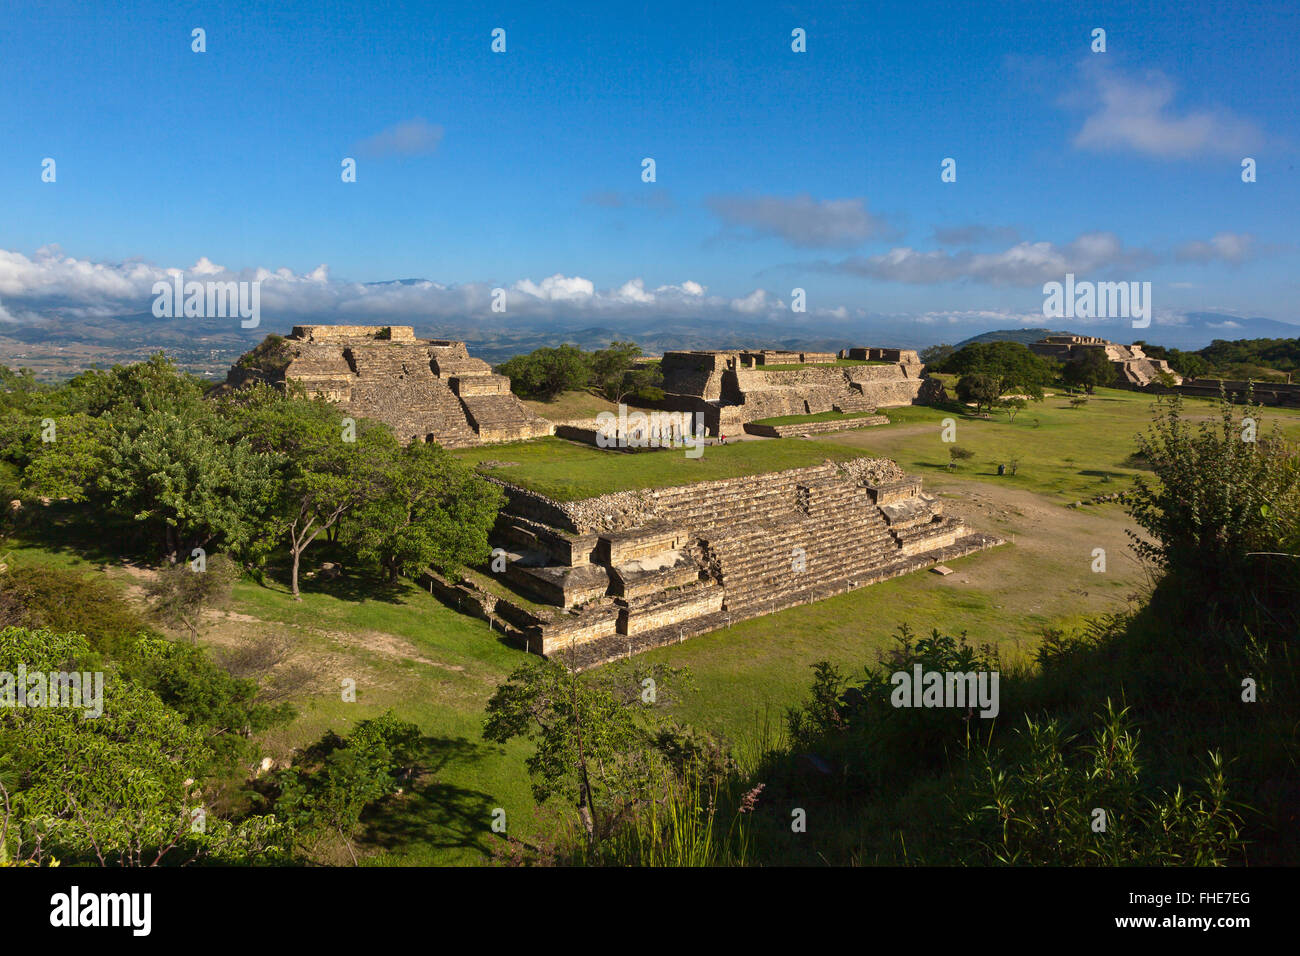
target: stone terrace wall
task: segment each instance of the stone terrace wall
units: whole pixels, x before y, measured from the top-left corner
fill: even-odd
[[[859,417],[781,425],[762,424],[750,422],[743,425],[746,433],[775,438],[789,438],[804,435],[822,434],[840,431],[888,424],[889,418],[881,415]]]

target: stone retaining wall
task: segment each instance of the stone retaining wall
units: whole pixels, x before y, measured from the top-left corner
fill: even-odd
[[[749,422],[744,425],[746,433],[766,437],[785,438],[828,433],[887,424],[890,420],[884,415],[874,415],[823,421],[817,421],[784,425],[774,425]]]

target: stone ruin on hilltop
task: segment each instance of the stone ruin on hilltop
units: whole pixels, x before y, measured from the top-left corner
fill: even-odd
[[[1038,356],[1065,363],[1079,361],[1090,351],[1102,351],[1115,369],[1116,373],[1115,387],[1137,389],[1159,384],[1162,371],[1171,375],[1175,384],[1182,384],[1182,379],[1165,360],[1148,358],[1140,345],[1120,345],[1098,337],[1070,335],[1052,335],[1030,344],[1028,348]]]
[[[227,376],[227,387],[238,387],[257,380],[279,385],[289,382],[301,383],[310,395],[318,395],[339,403],[351,414],[388,423],[402,441],[435,441],[449,448],[551,435],[551,423],[536,415],[511,392],[509,377],[494,374],[487,362],[470,357],[464,342],[415,338],[412,326],[297,326],[286,339],[269,339],[240,359]]]

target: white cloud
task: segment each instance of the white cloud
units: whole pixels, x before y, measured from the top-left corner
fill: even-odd
[[[834,270],[876,279],[915,284],[932,284],[966,279],[997,285],[1031,287],[1070,274],[1083,275],[1102,269],[1125,270],[1154,261],[1156,257],[1146,250],[1125,247],[1116,234],[1105,232],[1083,233],[1067,245],[1059,245],[1048,241],[1021,242],[997,253],[975,253],[964,251],[953,254],[943,250],[921,251],[908,247],[897,247],[879,255],[847,259],[833,266]]]
[[[1249,234],[1221,232],[1207,241],[1196,240],[1185,243],[1178,248],[1176,258],[1183,262],[1206,263],[1217,260],[1233,264],[1238,264],[1251,257],[1254,250],[1254,237]]]
[[[436,151],[445,133],[441,126],[432,124],[422,118],[414,118],[394,125],[357,143],[355,149],[359,154],[375,158],[390,156],[410,156],[431,154]]]
[[[1069,97],[1064,103],[1084,106],[1089,112],[1072,142],[1080,149],[1103,151],[1128,150],[1163,159],[1182,158],[1207,153],[1240,156],[1247,154],[1259,144],[1261,136],[1255,124],[1224,109],[1179,110],[1173,105],[1177,86],[1159,71],[1150,71],[1140,77],[1125,74],[1095,58],[1089,58],[1082,66],[1086,90]]]
[[[563,300],[586,299],[594,296],[594,283],[590,280],[579,277],[568,277],[557,274],[543,279],[539,284],[527,279],[520,280],[513,285],[516,290],[539,299],[550,300]]]
[[[120,263],[93,262],[65,255],[57,246],[45,247],[31,257],[0,249],[0,322],[34,321],[55,316],[68,320],[149,312],[153,306],[153,283],[181,277],[201,281],[261,281],[261,309],[267,321],[362,321],[369,319],[408,324],[434,320],[459,320],[468,315],[491,315],[493,283],[472,282],[449,285],[431,281],[362,283],[334,280],[326,263],[300,275],[289,268],[252,267],[234,272],[203,257],[188,268],[160,266],[136,260]],[[737,299],[708,294],[705,285],[690,279],[649,289],[641,276],[600,290],[590,278],[557,274],[537,280],[525,277],[507,285],[507,313],[524,319],[589,314],[610,317],[720,318],[734,314],[782,316],[784,305],[760,288]]]
[[[792,197],[766,196],[715,196],[708,199],[707,204],[716,216],[727,226],[753,238],[779,238],[795,246],[810,248],[852,247],[888,231],[885,222],[868,211],[865,199],[855,198],[814,200],[808,193]]]

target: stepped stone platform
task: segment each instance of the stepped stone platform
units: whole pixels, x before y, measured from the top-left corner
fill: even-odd
[[[705,426],[714,434],[740,433],[748,422],[769,418],[822,413],[833,410],[864,411],[933,401],[939,382],[924,377],[924,366],[913,349],[849,348],[838,353],[772,350],[666,351],[661,361],[666,406],[677,410],[703,413]],[[880,364],[837,365],[841,359]]]
[[[943,512],[941,503],[889,459],[860,458],[747,477],[617,493],[564,503],[497,479],[509,498],[494,531],[493,542],[507,553],[506,571],[496,577],[505,592],[519,594],[519,599],[490,594],[430,576],[429,588],[483,616],[535,653],[558,657],[581,669],[795,605],[808,603],[1001,544],[1001,539],[974,530]]]
[[[1143,389],[1160,383],[1162,372],[1172,376],[1175,384],[1181,384],[1182,378],[1171,368],[1166,360],[1148,358],[1141,345],[1120,345],[1098,337],[1066,335],[1050,336],[1029,345],[1030,350],[1039,356],[1061,362],[1081,361],[1090,351],[1102,351],[1116,370],[1116,388]]]
[[[341,404],[349,413],[388,423],[403,442],[432,441],[450,448],[539,437],[552,433],[552,425],[532,412],[511,391],[509,378],[493,373],[487,362],[470,357],[464,342],[415,338],[412,326],[329,326],[296,326],[288,338],[272,336],[240,359],[227,376],[226,387],[240,387],[256,380],[282,386],[288,382],[300,382],[310,395],[318,395]]]

